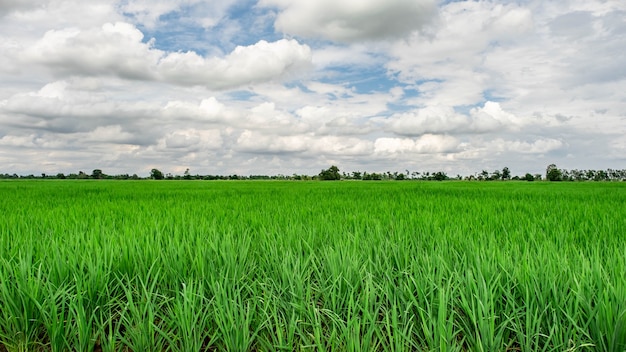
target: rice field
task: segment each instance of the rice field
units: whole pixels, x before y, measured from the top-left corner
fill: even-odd
[[[423,182],[123,181],[8,181],[0,184],[0,351],[17,351],[626,351],[626,183],[468,182]]]

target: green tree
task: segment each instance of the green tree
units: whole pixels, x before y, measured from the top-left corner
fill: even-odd
[[[480,174],[479,179],[482,180],[489,180],[489,172],[485,170],[481,170],[483,171]]]
[[[529,181],[534,181],[534,179],[535,179],[533,175],[529,173],[526,173],[524,177],[524,180]]]
[[[508,167],[504,167],[501,174],[502,180],[510,180],[511,178],[511,173]]]
[[[432,179],[436,180],[437,181],[441,181],[448,180],[449,178],[445,172],[440,171],[435,173],[434,172]]]
[[[492,174],[490,178],[492,180],[500,180],[502,178],[502,174],[501,174],[500,170],[495,170]]]
[[[164,177],[163,173],[159,170],[155,168],[151,170],[150,174],[150,178],[157,180],[162,180]]]
[[[341,178],[338,167],[333,165],[328,169],[324,170],[320,172],[319,176],[321,180],[340,180]]]
[[[91,177],[94,179],[99,179],[103,178],[104,175],[101,169],[93,169]]]
[[[547,167],[546,172],[546,179],[550,181],[561,181],[562,179],[562,174],[561,170],[559,170],[555,164],[551,164]]]

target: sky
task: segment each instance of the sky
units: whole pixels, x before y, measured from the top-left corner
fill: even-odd
[[[482,0],[478,1],[392,0],[0,0],[0,173],[34,174],[79,173],[100,169],[107,174],[134,174],[147,177],[153,167],[167,173],[239,175],[316,174],[334,164],[342,171],[405,172],[443,171],[451,175],[467,175],[509,167],[513,175],[544,172],[550,163],[566,169],[625,169],[626,159],[626,0]]]

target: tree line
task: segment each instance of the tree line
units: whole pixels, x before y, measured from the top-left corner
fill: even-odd
[[[124,174],[110,175],[105,173],[100,169],[94,169],[90,174],[82,171],[65,175],[64,173],[34,175],[0,174],[0,179],[103,179],[126,180],[359,180],[366,181],[389,180],[403,181],[408,180],[435,181],[456,180],[479,181],[507,181],[511,180],[526,181],[626,181],[626,169],[589,170],[581,169],[574,169],[570,170],[558,168],[555,164],[549,164],[544,175],[527,173],[513,176],[511,171],[508,167],[490,172],[486,170],[465,176],[458,175],[450,177],[445,171],[421,172],[405,170],[404,172],[371,172],[363,171],[341,172],[337,166],[333,165],[327,169],[322,169],[319,174],[313,175],[298,174],[286,175],[281,174],[275,175],[250,175],[246,176],[234,174],[230,175],[209,175],[191,174],[189,168],[181,175],[176,175],[169,173],[164,173],[154,167],[146,177],[141,177],[136,174]]]

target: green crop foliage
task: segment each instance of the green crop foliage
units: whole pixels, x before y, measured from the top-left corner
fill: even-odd
[[[495,351],[599,351],[622,352],[626,350],[626,183],[426,182],[395,182],[171,181],[0,181],[0,351],[10,351]]]

